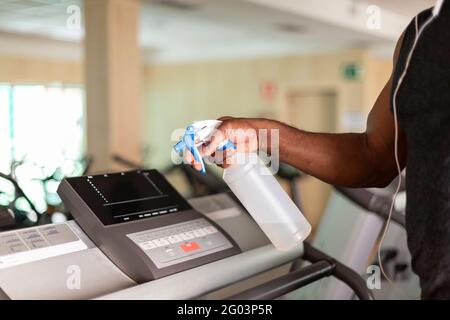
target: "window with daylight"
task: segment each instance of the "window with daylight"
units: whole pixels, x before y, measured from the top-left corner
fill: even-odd
[[[83,158],[85,150],[84,99],[84,90],[79,86],[25,85],[18,85],[0,84],[0,172],[8,175],[12,173],[17,179],[21,187],[39,210],[44,211],[47,205],[46,192],[43,181],[57,170],[68,171],[72,170],[73,163],[79,161]],[[7,194],[11,191],[10,184],[4,181],[0,181],[0,205],[5,205],[9,198],[15,196]]]

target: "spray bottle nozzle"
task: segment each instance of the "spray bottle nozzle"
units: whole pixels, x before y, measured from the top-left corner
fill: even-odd
[[[173,147],[175,151],[179,154],[181,154],[184,150],[186,147],[186,145],[183,140],[180,140],[180,141],[176,143]]]
[[[173,146],[174,150],[180,155],[185,149],[188,149],[194,157],[195,161],[201,164],[201,168],[200,172],[205,175],[206,173],[205,165],[200,152],[199,147],[206,142],[210,140],[211,136],[216,128],[221,124],[221,121],[215,120],[208,120],[204,121],[200,121],[188,126],[186,130],[182,139]],[[229,148],[236,150],[236,146],[228,140],[226,140],[219,145],[217,149],[223,151]]]

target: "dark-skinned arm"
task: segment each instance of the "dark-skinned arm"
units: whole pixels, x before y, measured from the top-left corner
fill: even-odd
[[[280,160],[289,164],[308,174],[316,177],[330,184],[351,187],[383,187],[390,183],[398,174],[394,155],[395,135],[393,114],[391,109],[392,75],[378,97],[368,117],[366,131],[362,133],[346,133],[340,134],[307,132],[274,120],[224,117],[220,130],[223,137],[227,137],[226,130],[247,129],[275,129],[279,129],[279,152]],[[403,131],[399,126],[398,154],[401,168],[404,168],[406,159],[407,149],[405,136]],[[396,64],[403,37],[402,35],[397,44],[394,56],[394,67]],[[210,154],[221,139],[215,138],[204,154]],[[193,163],[193,159],[188,157],[188,161],[198,169],[198,164]],[[265,147],[271,152],[270,145]]]

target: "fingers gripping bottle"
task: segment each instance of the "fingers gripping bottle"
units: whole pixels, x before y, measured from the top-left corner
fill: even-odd
[[[264,163],[256,153],[241,154],[237,152],[234,163],[223,171],[223,179],[276,248],[280,250],[288,250],[302,243],[311,232],[311,226],[297,207],[283,189]],[[207,142],[216,128],[220,125],[222,121],[212,120],[197,122],[188,126],[184,136],[174,147],[175,151],[180,153],[187,148],[202,166],[201,172],[205,174],[205,166],[198,147]],[[224,141],[217,147],[218,151],[236,147],[229,141]]]

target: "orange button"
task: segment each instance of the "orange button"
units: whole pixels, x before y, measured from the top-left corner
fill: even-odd
[[[183,244],[180,245],[181,248],[184,252],[188,252],[199,249],[200,247],[198,243],[196,242],[191,242]]]

